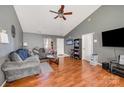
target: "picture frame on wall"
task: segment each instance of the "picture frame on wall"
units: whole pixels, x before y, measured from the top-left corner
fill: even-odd
[[[15,27],[14,25],[11,25],[11,33],[13,38],[15,38],[16,34]]]

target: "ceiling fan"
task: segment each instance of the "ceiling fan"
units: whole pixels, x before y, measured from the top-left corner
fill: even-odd
[[[59,18],[63,18],[65,21],[66,19],[67,18],[63,15],[72,15],[72,12],[64,12],[64,10],[65,6],[63,5],[61,5],[60,9],[57,11],[59,12],[57,12],[50,10],[50,12],[57,14],[57,16],[53,18],[55,19],[59,17]]]

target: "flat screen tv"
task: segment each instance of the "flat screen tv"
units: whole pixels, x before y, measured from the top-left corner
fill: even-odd
[[[69,45],[73,45],[73,39],[68,39],[67,41],[66,39],[66,44]]]
[[[124,47],[124,28],[118,28],[120,29],[109,30],[111,31],[102,32],[102,45],[106,47]]]

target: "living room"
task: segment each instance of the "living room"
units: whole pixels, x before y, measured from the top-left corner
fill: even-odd
[[[101,63],[106,63],[105,69],[108,63],[112,60],[117,60],[120,55],[124,55],[124,47],[107,47],[102,45],[102,32],[118,29],[123,29],[124,25],[124,18],[123,20],[124,12],[124,6],[122,5],[76,5],[77,6],[71,5],[64,5],[65,12],[70,12],[70,15],[65,15],[66,20],[62,18],[63,14],[59,17],[54,19],[57,15],[49,10],[55,11],[55,12],[62,9],[63,5],[59,5],[33,6],[32,5],[28,6],[23,6],[15,5],[17,6],[9,5],[1,5],[0,8],[1,13],[0,16],[1,23],[0,32],[5,34],[4,38],[5,39],[1,39],[0,48],[0,65],[2,69],[0,72],[0,86],[16,87],[25,86],[25,87],[36,86],[40,87],[45,86],[49,87],[50,86],[57,87],[76,86],[81,87],[86,86],[90,87],[95,86],[105,86],[103,87],[109,86],[113,87],[114,86],[124,86],[124,80],[123,76],[119,76],[112,73],[107,70],[104,70],[101,65],[104,65]],[[55,59],[49,55],[47,57],[48,65],[44,64],[45,62],[39,63],[43,66],[39,67],[45,72],[41,72],[39,76],[37,71],[38,65],[29,69],[28,70],[26,76],[25,73],[26,73],[24,69],[19,71],[13,70],[14,66],[10,72],[9,65],[5,64],[8,59],[8,55],[12,52],[22,48],[27,49],[31,52],[36,55],[42,55],[44,54],[39,54],[40,48],[43,52],[42,48],[47,49],[47,54],[55,55]],[[81,39],[80,43],[82,44],[80,49],[81,55],[80,53],[79,58],[75,58],[73,54],[74,44],[74,40]],[[84,52],[87,47],[83,47],[84,43],[83,40],[83,36],[91,33],[91,39],[87,39],[86,43],[87,45],[88,40],[92,40],[88,48],[89,50],[86,56]],[[93,56],[97,56],[97,59],[95,65],[90,64]],[[17,75],[9,77],[8,73],[14,73]],[[3,70],[2,66],[7,67],[9,68]],[[71,74],[72,78],[66,80]],[[33,76],[29,74],[29,72],[33,72]],[[17,73],[22,73],[19,77]],[[89,73],[92,75],[87,76],[87,73]],[[30,60],[36,61],[35,58]],[[105,77],[101,81],[99,79]],[[106,82],[110,81],[110,84],[106,83]],[[42,58],[41,56],[40,61],[41,62]],[[76,76],[79,76],[76,80]],[[2,38],[2,34],[0,34]]]

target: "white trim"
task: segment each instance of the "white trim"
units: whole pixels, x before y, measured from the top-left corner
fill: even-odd
[[[58,57],[69,57],[71,56],[67,54],[64,54],[62,55],[59,56],[58,54]]]
[[[64,54],[65,56],[69,56],[70,58],[70,55],[68,54]]]
[[[4,87],[5,83],[6,85],[7,80],[6,79],[0,87]]]
[[[102,66],[102,63],[98,63],[96,64]]]
[[[85,59],[87,58],[82,58],[82,60],[85,60],[90,63],[91,60]]]

